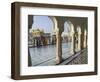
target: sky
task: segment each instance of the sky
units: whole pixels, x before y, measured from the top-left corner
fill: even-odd
[[[54,32],[53,21],[47,16],[34,16],[33,19],[34,23],[33,21],[32,27],[33,29],[37,29],[38,28],[44,30],[45,33],[50,33]],[[68,32],[68,30],[70,27],[68,23],[66,21],[64,24],[64,32]]]
[[[34,16],[33,18],[34,22],[32,26],[33,29],[36,28],[34,29],[38,28],[44,30],[45,33],[52,33],[54,29],[52,20],[47,16]]]

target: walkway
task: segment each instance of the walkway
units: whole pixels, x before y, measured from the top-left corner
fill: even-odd
[[[49,66],[56,65],[56,56],[55,52],[56,54],[55,49],[55,45],[50,45],[46,46],[42,46],[37,48],[38,47],[28,49],[30,50],[31,59],[32,63],[32,66]],[[63,56],[62,54],[63,63],[62,61],[61,65],[72,64],[80,64],[84,63],[82,64],[87,63],[87,52],[85,49],[83,54],[83,52],[80,52],[74,55],[71,53],[70,47],[71,43],[66,43],[68,44],[63,43],[62,46],[62,50]]]

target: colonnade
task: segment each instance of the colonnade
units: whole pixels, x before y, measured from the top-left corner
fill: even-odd
[[[69,17],[63,17],[51,16],[53,17],[49,16],[48,17],[53,21],[54,25],[54,29],[56,36],[56,63],[58,64],[62,62],[62,39],[61,35],[64,30],[64,24],[67,20],[69,22],[71,30],[69,36],[70,34],[71,40],[71,50],[72,54],[74,54],[78,52],[87,47],[87,19],[85,18],[81,18],[73,17],[75,18]],[[28,20],[33,21],[34,20],[30,19]],[[32,21],[31,23],[32,26]],[[30,27],[30,24],[29,25]]]
[[[56,63],[59,64],[62,60],[62,44],[61,35],[64,30],[64,23],[67,21],[69,22],[71,30],[69,36],[70,34],[71,40],[71,50],[72,54],[74,54],[78,52],[87,47],[87,33],[86,28],[87,30],[87,24],[85,24],[86,22],[86,20],[81,21],[79,20],[78,22],[77,17],[75,22],[74,23],[73,18],[69,19],[71,18],[68,18],[68,21],[66,16],[66,19],[59,17],[55,17],[56,21],[54,19],[53,23],[54,21],[54,29],[56,33]],[[75,21],[75,18],[74,19]]]

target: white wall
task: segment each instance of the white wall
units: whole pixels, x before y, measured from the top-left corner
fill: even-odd
[[[39,1],[35,0],[1,0],[0,3],[0,30],[1,28],[0,33],[0,82],[14,82],[15,80],[10,79],[10,71],[11,73],[10,69],[11,71],[10,65],[11,67],[11,2],[14,1],[12,2],[17,1],[30,2],[45,3],[60,4],[76,5],[81,5],[85,6],[83,5],[90,6],[98,6],[99,10],[98,17],[98,22],[100,22],[100,0],[37,0]],[[95,76],[97,75],[91,76],[87,76],[71,77],[55,78],[45,79],[29,80],[28,81],[31,82],[35,81],[36,82],[41,82],[39,81],[48,82],[54,81],[63,82],[67,82],[65,81],[70,82],[68,81],[72,82],[74,81],[81,82],[79,81],[83,82],[88,81],[86,82],[90,81],[88,82],[92,81],[99,82],[100,80],[100,72],[99,70],[99,75]],[[98,55],[98,62],[100,62],[100,50],[99,50]],[[100,28],[98,28],[98,35],[100,35]],[[99,49],[100,49],[100,43],[97,44],[99,45],[98,48]],[[98,38],[98,42],[100,42],[100,38]],[[97,69],[100,69],[100,65],[99,63],[99,68]],[[28,80],[22,80],[26,82],[28,82],[26,81]],[[100,26],[99,24],[98,27]]]

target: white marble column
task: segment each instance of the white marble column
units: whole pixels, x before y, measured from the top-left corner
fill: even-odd
[[[81,29],[79,29],[78,34],[78,51],[82,50],[81,49]]]
[[[59,29],[56,29],[56,63],[59,64],[62,60],[62,54],[61,41],[61,32],[60,34]]]
[[[74,32],[72,32],[70,33],[71,39],[71,51],[73,55],[75,51],[74,48],[75,44],[74,39]]]
[[[87,43],[86,39],[87,35],[86,29],[84,32],[84,46],[83,44],[84,48],[86,48]]]
[[[74,46],[75,52],[78,52],[78,34],[76,33],[74,34],[75,38],[75,43],[74,41],[75,48]]]

